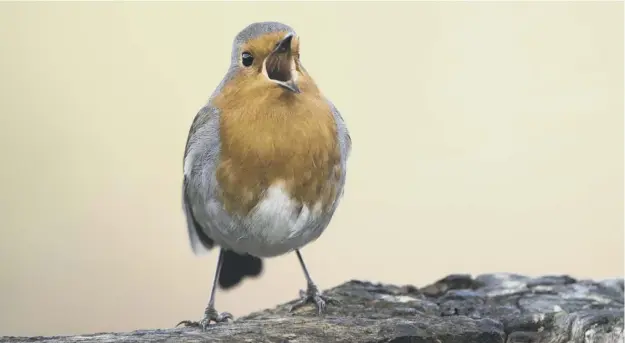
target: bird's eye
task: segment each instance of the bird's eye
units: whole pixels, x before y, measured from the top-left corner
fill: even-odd
[[[247,67],[251,66],[254,60],[254,57],[248,52],[243,52],[242,55],[242,64],[246,67]]]

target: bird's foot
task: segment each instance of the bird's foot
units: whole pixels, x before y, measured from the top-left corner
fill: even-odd
[[[306,291],[300,290],[300,299],[289,308],[288,312],[291,312],[301,307],[309,302],[314,302],[317,309],[318,315],[322,315],[324,313],[327,303],[340,304],[339,301],[331,297],[322,294],[314,284],[310,284]]]
[[[175,326],[177,327],[183,325],[187,327],[197,327],[202,329],[202,331],[205,331],[209,325],[211,321],[216,323],[227,322],[230,318],[232,321],[233,317],[229,312],[225,312],[219,313],[214,308],[210,307],[205,310],[204,317],[199,321],[192,321],[186,320],[182,321]]]

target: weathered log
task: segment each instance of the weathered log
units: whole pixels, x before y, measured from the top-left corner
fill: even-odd
[[[468,275],[451,275],[423,288],[372,283],[353,280],[325,292],[340,301],[340,305],[328,305],[325,316],[318,317],[312,304],[290,314],[286,310],[292,302],[241,317],[230,323],[214,324],[205,332],[192,328],[175,328],[114,333],[101,333],[85,335],[45,337],[0,337],[0,342],[184,342],[272,342],[276,343],[341,342],[428,342],[449,343],[472,342],[484,343],[497,342],[517,343],[544,342],[556,343],[563,342],[625,342],[623,330],[624,320],[624,279],[613,279],[600,281],[576,280],[568,276],[547,276],[534,278],[513,274],[487,274],[473,278]]]

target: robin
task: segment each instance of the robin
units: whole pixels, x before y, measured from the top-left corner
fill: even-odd
[[[343,119],[333,103],[324,96],[300,61],[300,41],[295,31],[287,25],[276,22],[252,23],[238,33],[233,42],[230,68],[226,75],[193,121],[187,140],[184,156],[183,205],[192,251],[199,256],[218,246],[220,251],[209,301],[201,321],[182,321],[178,325],[197,326],[205,330],[211,321],[218,323],[234,318],[229,312],[218,313],[215,308],[216,288],[229,289],[237,285],[246,277],[257,277],[262,273],[264,259],[295,251],[307,282],[307,289],[300,291],[300,299],[290,308],[289,312],[313,301],[320,316],[328,303],[337,301],[320,292],[306,268],[300,249],[318,238],[327,227],[343,194],[346,177],[346,162],[351,150],[351,139]]]

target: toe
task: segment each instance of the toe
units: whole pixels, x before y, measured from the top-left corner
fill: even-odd
[[[322,297],[326,302],[327,303],[338,305],[342,304],[341,303],[339,300],[332,297],[326,296],[322,296]]]
[[[326,305],[325,301],[320,297],[315,297],[315,301],[318,312],[318,315],[322,315],[324,313]]]
[[[200,326],[199,322],[196,321],[184,320],[180,322],[174,327],[177,327],[181,325],[182,325],[186,327],[196,327]]]
[[[202,322],[201,327],[202,331],[207,331],[209,324],[210,321],[208,320]]]
[[[231,320],[233,319],[233,315],[231,313],[227,312],[224,312],[220,314],[214,320],[217,322],[226,322],[230,319]]]
[[[292,312],[297,309],[301,307],[306,304],[309,300],[309,298],[307,297],[302,297],[302,298],[298,300],[289,308],[288,312]]]

